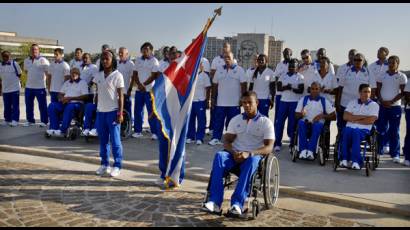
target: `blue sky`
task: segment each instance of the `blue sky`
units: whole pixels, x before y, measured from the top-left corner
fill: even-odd
[[[88,52],[97,52],[103,43],[107,43],[115,47],[124,46],[128,47],[133,53],[137,53],[141,44],[146,41],[151,41],[155,48],[165,45],[174,45],[183,50],[188,44],[201,30],[208,17],[212,16],[213,9],[223,5],[223,15],[217,19],[207,35],[220,37],[249,32],[268,33],[285,42],[285,46],[294,49],[294,56],[300,57],[300,51],[305,48],[313,50],[323,47],[327,49],[328,55],[334,63],[341,64],[347,61],[347,53],[350,48],[355,48],[362,52],[371,63],[376,59],[377,50],[381,45],[389,48],[391,53],[399,56],[401,60],[401,69],[410,71],[410,4],[354,4],[350,3],[340,4],[295,4],[275,3],[267,4],[229,3],[189,4],[185,3],[121,4],[82,4],[78,3],[68,4],[0,4],[0,30],[14,31],[23,36],[56,38],[66,47],[66,52],[70,52],[77,47],[81,47]]]

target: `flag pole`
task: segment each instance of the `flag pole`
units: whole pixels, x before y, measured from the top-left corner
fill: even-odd
[[[216,17],[216,16],[220,16],[222,13],[222,6],[219,8],[214,10],[214,14],[212,18],[213,19],[209,19],[209,17],[207,23],[205,26],[203,31],[203,35],[205,35],[209,29]]]

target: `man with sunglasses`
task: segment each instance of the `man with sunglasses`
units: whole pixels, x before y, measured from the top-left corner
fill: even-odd
[[[346,73],[345,77],[339,80],[339,87],[337,99],[335,103],[337,111],[339,114],[338,118],[342,118],[345,110],[349,102],[355,99],[359,96],[358,91],[360,84],[369,84],[372,89],[372,93],[371,98],[374,98],[375,93],[376,89],[376,81],[373,75],[371,75],[366,67],[364,67],[365,59],[364,55],[358,52],[354,57],[354,64],[352,68]],[[340,130],[346,126],[346,121],[341,119],[339,125]]]
[[[317,68],[312,61],[311,55],[309,50],[305,49],[301,51],[302,64],[299,67],[298,71],[304,78],[304,95],[309,95],[310,91],[309,90],[312,83],[313,82],[319,82],[320,78],[318,73],[318,69],[321,67]]]

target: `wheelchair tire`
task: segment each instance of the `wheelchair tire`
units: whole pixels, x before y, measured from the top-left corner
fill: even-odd
[[[126,139],[130,137],[132,133],[132,120],[131,115],[127,112],[129,111],[124,110],[123,112],[124,120],[121,124],[121,131],[120,129],[121,135],[121,140]]]
[[[374,144],[373,142],[372,155],[372,170],[376,170],[378,166],[379,162],[379,153],[378,155],[379,143],[377,141],[377,137],[375,136],[373,136],[373,140]]]
[[[320,148],[319,146],[318,150],[319,164],[322,166],[324,166],[326,162],[325,158],[325,154],[321,146]]]
[[[369,177],[370,175],[370,162],[368,161],[366,161],[365,166],[366,176]]]
[[[280,179],[279,172],[280,174],[279,167],[279,163],[277,158],[272,154],[270,154],[265,160],[265,169],[263,177],[263,191],[264,201],[266,209],[271,209],[276,203],[278,199],[279,193],[279,185]]]

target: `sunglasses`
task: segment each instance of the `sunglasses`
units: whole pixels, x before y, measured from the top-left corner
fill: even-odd
[[[301,58],[304,60],[310,58],[307,56],[305,56]]]
[[[354,59],[355,62],[360,62],[364,60],[361,59]]]

